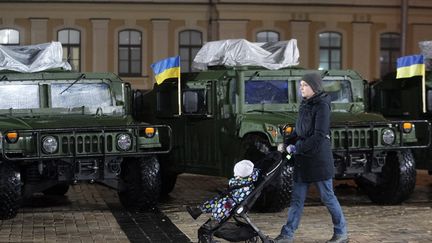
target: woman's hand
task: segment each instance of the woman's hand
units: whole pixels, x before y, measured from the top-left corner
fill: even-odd
[[[290,146],[289,144],[286,148],[287,153],[290,154],[294,154],[296,153],[296,149],[295,145],[290,144]]]

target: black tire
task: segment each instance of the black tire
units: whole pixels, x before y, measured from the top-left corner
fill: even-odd
[[[161,179],[159,162],[155,156],[139,158],[133,158],[123,161],[121,166],[122,168],[120,176],[118,193],[120,201],[125,208],[142,211],[149,211],[154,209],[158,202],[161,191]]]
[[[293,167],[291,163],[286,163],[282,168],[280,173],[267,187],[263,189],[262,193],[256,202],[253,209],[259,212],[264,212],[268,213],[273,212],[279,212],[288,207],[290,203],[292,190],[293,186]]]
[[[175,186],[177,179],[178,173],[175,172],[171,170],[170,165],[170,160],[169,156],[163,155],[159,155],[161,156],[158,156],[160,164],[161,172],[161,196],[163,197],[167,196],[170,192],[172,192]]]
[[[266,188],[264,188],[260,196],[255,203],[253,209],[259,212],[278,212],[289,206],[290,202],[293,182],[293,166],[287,162],[281,170],[281,174],[274,179]],[[252,162],[260,160],[265,157],[266,152],[270,151],[270,146],[268,141],[264,138],[258,135],[249,135],[243,139],[241,148],[242,158],[251,160]]]
[[[270,145],[268,141],[264,138],[261,136],[253,134],[247,136],[242,140],[241,145],[240,152],[241,158],[239,159],[247,159],[253,161],[251,162],[256,161],[261,159],[264,158],[266,151],[267,153],[270,149]]]
[[[43,191],[44,194],[47,195],[65,195],[69,189],[69,184],[67,183],[60,183]]]
[[[373,203],[388,205],[399,204],[408,198],[414,190],[416,179],[415,161],[411,151],[407,150],[403,150],[401,151],[393,152],[389,153],[385,164],[382,169],[382,172],[377,175],[379,179],[377,185],[375,185],[362,178],[357,179],[356,182],[360,189],[366,193]]]
[[[168,172],[166,173],[162,173],[162,179],[161,192],[161,196],[166,196],[171,192],[172,192],[175,186],[178,174]]]
[[[13,166],[9,164],[4,162],[0,162],[0,220],[4,220],[14,218],[17,214],[20,207],[22,203],[22,194],[21,192],[22,186],[19,174],[17,169]]]

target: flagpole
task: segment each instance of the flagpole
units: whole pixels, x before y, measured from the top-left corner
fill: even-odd
[[[426,113],[426,91],[425,76],[426,76],[425,73],[425,65],[423,65],[422,83],[422,103],[423,113]]]
[[[181,72],[178,76],[178,114],[180,117],[181,113],[181,77],[180,79]]]

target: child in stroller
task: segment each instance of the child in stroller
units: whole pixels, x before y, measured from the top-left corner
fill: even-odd
[[[211,199],[204,202],[197,207],[193,208],[188,205],[187,210],[191,216],[195,219],[199,217],[203,213],[211,213],[214,220],[221,222],[224,218],[228,216],[233,208],[239,203],[244,200],[247,195],[254,189],[254,182],[257,181],[260,169],[254,168],[254,164],[249,160],[243,160],[236,163],[234,167],[234,177],[231,178],[228,183],[228,189],[220,194]]]
[[[229,188],[212,199],[204,202],[200,205],[196,207],[187,207],[187,210],[194,219],[198,218],[203,213],[211,213],[211,217],[198,229],[198,241],[207,243],[214,242],[213,236],[233,242],[242,241],[256,242],[260,238],[262,242],[273,242],[270,238],[262,233],[251,221],[247,214],[250,208],[252,207],[264,188],[269,184],[271,180],[280,174],[281,168],[285,165],[285,160],[280,152],[275,151],[269,153],[262,159],[253,164],[251,161],[245,160],[236,163],[234,167],[234,177],[229,180]]]

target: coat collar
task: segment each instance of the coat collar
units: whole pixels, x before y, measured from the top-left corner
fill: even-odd
[[[318,93],[317,93],[310,98],[308,99],[303,99],[301,103],[302,104],[314,104],[320,102],[321,100],[325,100],[325,98],[328,98],[328,94],[323,91],[322,91]]]

